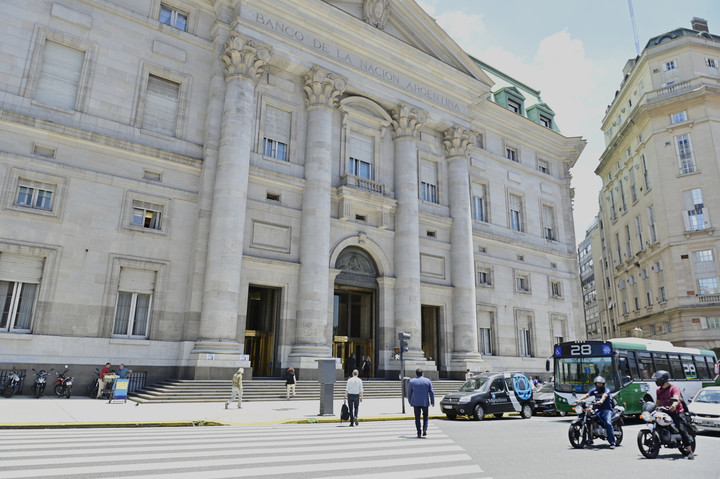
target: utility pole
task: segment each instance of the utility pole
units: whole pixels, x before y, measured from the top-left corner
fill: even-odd
[[[407,352],[409,344],[408,341],[412,335],[410,333],[400,332],[398,334],[401,366],[400,371],[402,408],[402,413],[405,414],[405,400],[406,394],[405,375],[404,352]]]
[[[640,56],[639,42],[634,13],[632,4],[632,0],[628,0],[628,4],[629,8],[630,16],[631,21],[633,30],[635,46],[636,50],[636,55]]]

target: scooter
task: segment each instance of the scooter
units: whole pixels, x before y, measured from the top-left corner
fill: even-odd
[[[661,447],[674,448],[678,448],[682,455],[693,457],[696,446],[696,440],[697,428],[689,420],[686,425],[686,429],[691,439],[690,450],[688,450],[683,446],[681,433],[676,427],[671,416],[668,413],[669,409],[666,407],[657,407],[651,396],[647,395],[643,399],[642,411],[640,416],[646,422],[648,427],[640,430],[637,437],[638,448],[644,457],[652,459],[657,457]]]
[[[32,370],[36,375],[33,385],[31,386],[31,390],[35,398],[39,398],[43,395],[47,382],[47,376],[49,372],[43,369],[36,371],[33,367]],[[53,367],[50,371],[54,371]]]
[[[54,390],[56,395],[60,397],[64,396],[69,399],[71,396],[71,390],[73,382],[73,378],[68,375],[69,370],[69,366],[65,365],[65,369],[59,373],[56,372],[57,378],[55,382]]]
[[[2,393],[5,398],[9,398],[20,391],[20,383],[21,379],[19,374],[13,370],[8,376],[6,384],[3,386]]]
[[[594,401],[578,401],[575,406],[575,410],[578,415],[577,419],[572,422],[569,428],[568,437],[572,447],[580,449],[596,438],[608,440],[605,427],[602,423],[598,414],[598,410],[593,407]],[[615,445],[619,446],[623,440],[622,419],[622,414],[626,408],[620,406],[613,406],[612,422],[615,439]]]

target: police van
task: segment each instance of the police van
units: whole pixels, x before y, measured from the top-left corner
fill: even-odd
[[[522,372],[485,372],[467,380],[458,392],[447,394],[440,403],[442,411],[450,419],[455,419],[458,415],[472,417],[476,420],[483,420],[486,415],[493,415],[499,417],[508,412],[519,412],[522,417],[526,419],[531,418],[534,407],[532,381]]]

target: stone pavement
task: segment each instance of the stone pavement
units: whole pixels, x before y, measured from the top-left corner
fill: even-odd
[[[342,401],[335,400],[333,404],[333,416],[319,416],[320,406],[319,400],[291,400],[244,402],[241,410],[234,404],[226,410],[223,402],[141,404],[131,401],[110,403],[106,400],[97,400],[84,397],[61,398],[48,396],[37,399],[26,396],[16,396],[8,399],[0,397],[0,428],[118,427],[169,426],[224,425],[255,425],[288,423],[339,422]],[[359,421],[407,420],[413,418],[413,408],[405,401],[405,414],[402,413],[402,403],[400,397],[388,399],[366,399],[359,406]],[[430,409],[431,417],[440,416],[439,397],[436,406]]]

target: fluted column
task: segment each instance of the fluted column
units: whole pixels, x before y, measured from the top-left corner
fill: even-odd
[[[345,89],[346,81],[316,66],[304,76],[307,114],[307,130],[305,162],[305,185],[303,194],[302,223],[300,239],[300,265],[297,304],[296,340],[290,354],[291,363],[302,368],[316,368],[313,358],[331,356],[331,348],[326,333],[329,316],[329,264],[331,205],[332,118],[337,99]]]
[[[269,49],[246,39],[235,31],[231,31],[225,46],[222,59],[225,64],[225,78],[226,86],[224,99],[210,222],[200,329],[200,340],[196,342],[194,353],[217,353],[238,354],[242,351],[236,339],[237,335],[238,299],[240,292],[244,232],[250,156],[252,148],[252,129],[248,127],[253,123],[255,111],[254,100],[256,83],[262,73],[270,54]]]
[[[395,332],[410,332],[409,350],[406,356],[409,360],[423,358],[421,330],[420,263],[418,201],[418,172],[417,143],[420,130],[428,116],[423,112],[418,111],[405,104],[401,104],[393,113],[394,142],[395,150],[395,194],[397,201],[395,224],[394,264],[395,268]]]
[[[443,142],[448,166],[448,171],[450,214],[452,218],[451,241],[451,261],[453,292],[452,320],[454,335],[454,348],[451,360],[464,362],[480,360],[481,356],[478,351],[475,280],[471,214],[468,156],[470,145],[475,143],[476,139],[475,135],[458,127],[453,127],[445,131]]]

